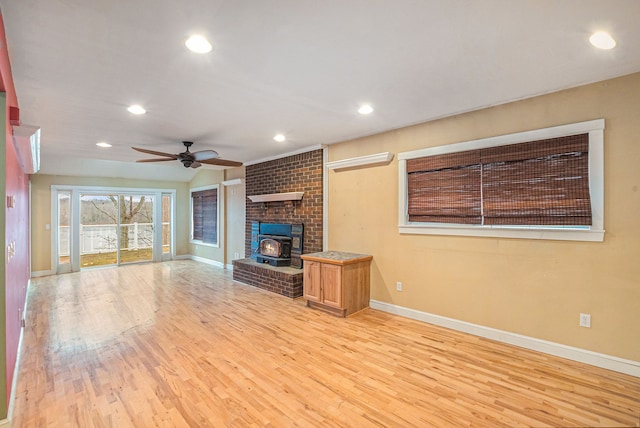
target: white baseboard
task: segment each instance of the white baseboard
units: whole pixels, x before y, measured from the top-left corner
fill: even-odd
[[[455,330],[536,351],[599,367],[634,376],[640,378],[640,362],[625,359],[535,338],[479,325],[403,307],[380,301],[370,300],[370,307],[374,309]]]
[[[17,351],[16,360],[10,393],[10,396],[8,406],[8,414],[6,419],[0,420],[0,427],[5,426],[10,426],[10,422],[13,418],[13,411],[17,387],[17,383],[21,358],[24,333],[24,327],[21,327]],[[26,321],[28,306],[28,300],[26,297],[22,314]],[[28,295],[31,284],[30,278],[27,283],[26,292],[25,296],[29,296]]]
[[[31,278],[46,276],[54,275],[55,273],[54,271],[50,270],[44,270],[42,271],[32,271],[31,274]]]
[[[233,264],[224,264],[220,262],[213,260],[197,256],[187,254],[185,255],[177,255],[173,257],[173,260],[193,260],[225,269],[233,270]],[[31,278],[41,277],[46,276],[54,275],[56,273],[51,270],[45,270],[43,271],[35,271],[31,272]]]
[[[10,393],[10,397],[8,405],[8,411],[7,420],[13,420],[13,409],[14,407],[18,376],[20,363],[22,346],[24,333],[24,328],[21,328],[20,336],[19,339],[17,356],[16,360]],[[1,422],[0,426],[2,426]]]
[[[196,261],[214,266],[219,267],[223,269],[233,270],[233,264],[225,264],[221,262],[201,257],[193,255],[181,255],[173,257],[176,260],[191,260]]]
[[[188,256],[192,260],[207,264],[214,266],[219,267],[224,269],[225,267],[224,263],[217,261],[193,255]]]

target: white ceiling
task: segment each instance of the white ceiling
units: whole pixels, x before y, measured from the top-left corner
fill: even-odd
[[[250,162],[320,144],[329,144],[442,117],[640,71],[640,1],[630,0],[239,0],[193,0],[180,2],[165,0],[0,0],[22,123],[42,127],[42,173],[72,174],[189,180],[195,172],[175,162],[159,164],[133,164],[136,159],[149,157],[131,150],[132,146],[173,153],[182,152],[181,140],[195,140],[194,150],[215,149],[222,158]],[[204,34],[215,44],[213,52],[201,56],[185,50],[184,42],[191,33]],[[597,50],[588,43],[588,36],[595,30],[608,30],[619,43],[612,51]],[[127,105],[141,103],[149,112],[139,117],[126,112]],[[361,117],[355,110],[366,101],[376,108],[373,114]],[[279,144],[272,139],[277,132],[287,135],[287,141]],[[100,140],[114,145],[108,150],[94,146]]]

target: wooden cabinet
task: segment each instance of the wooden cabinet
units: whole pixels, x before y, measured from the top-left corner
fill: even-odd
[[[300,257],[304,260],[304,269],[303,296],[307,301],[308,306],[325,310],[343,317],[350,315],[369,306],[370,294],[370,264],[373,256],[359,254],[331,251],[317,253],[305,254]]]
[[[304,264],[303,289],[303,297],[309,301],[322,302],[321,287],[321,263],[313,261],[305,261]]]

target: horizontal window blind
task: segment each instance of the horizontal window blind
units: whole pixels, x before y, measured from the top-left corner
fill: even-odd
[[[591,203],[589,194],[588,159],[588,133],[570,136],[412,159],[407,160],[407,189],[408,217],[410,222],[425,222],[463,224],[507,225],[591,225]]]
[[[481,150],[481,156],[483,167],[482,179],[484,224],[493,225],[591,225],[591,207],[589,191],[588,164],[588,134],[578,135],[497,147]]]
[[[407,161],[408,184],[408,207],[409,221],[420,222],[452,223],[463,224],[481,224],[481,190],[480,186],[481,170],[479,151],[468,151],[413,159]]]
[[[205,243],[217,243],[217,189],[209,189],[192,193],[193,229],[193,239],[201,241]]]

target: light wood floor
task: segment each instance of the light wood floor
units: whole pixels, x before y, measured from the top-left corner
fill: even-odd
[[[232,281],[229,272],[192,261],[173,262],[101,269],[32,280],[14,412],[13,427],[260,427],[306,427],[587,426],[640,426],[640,379],[485,340],[369,309],[343,320],[305,307],[303,300],[292,300]]]

